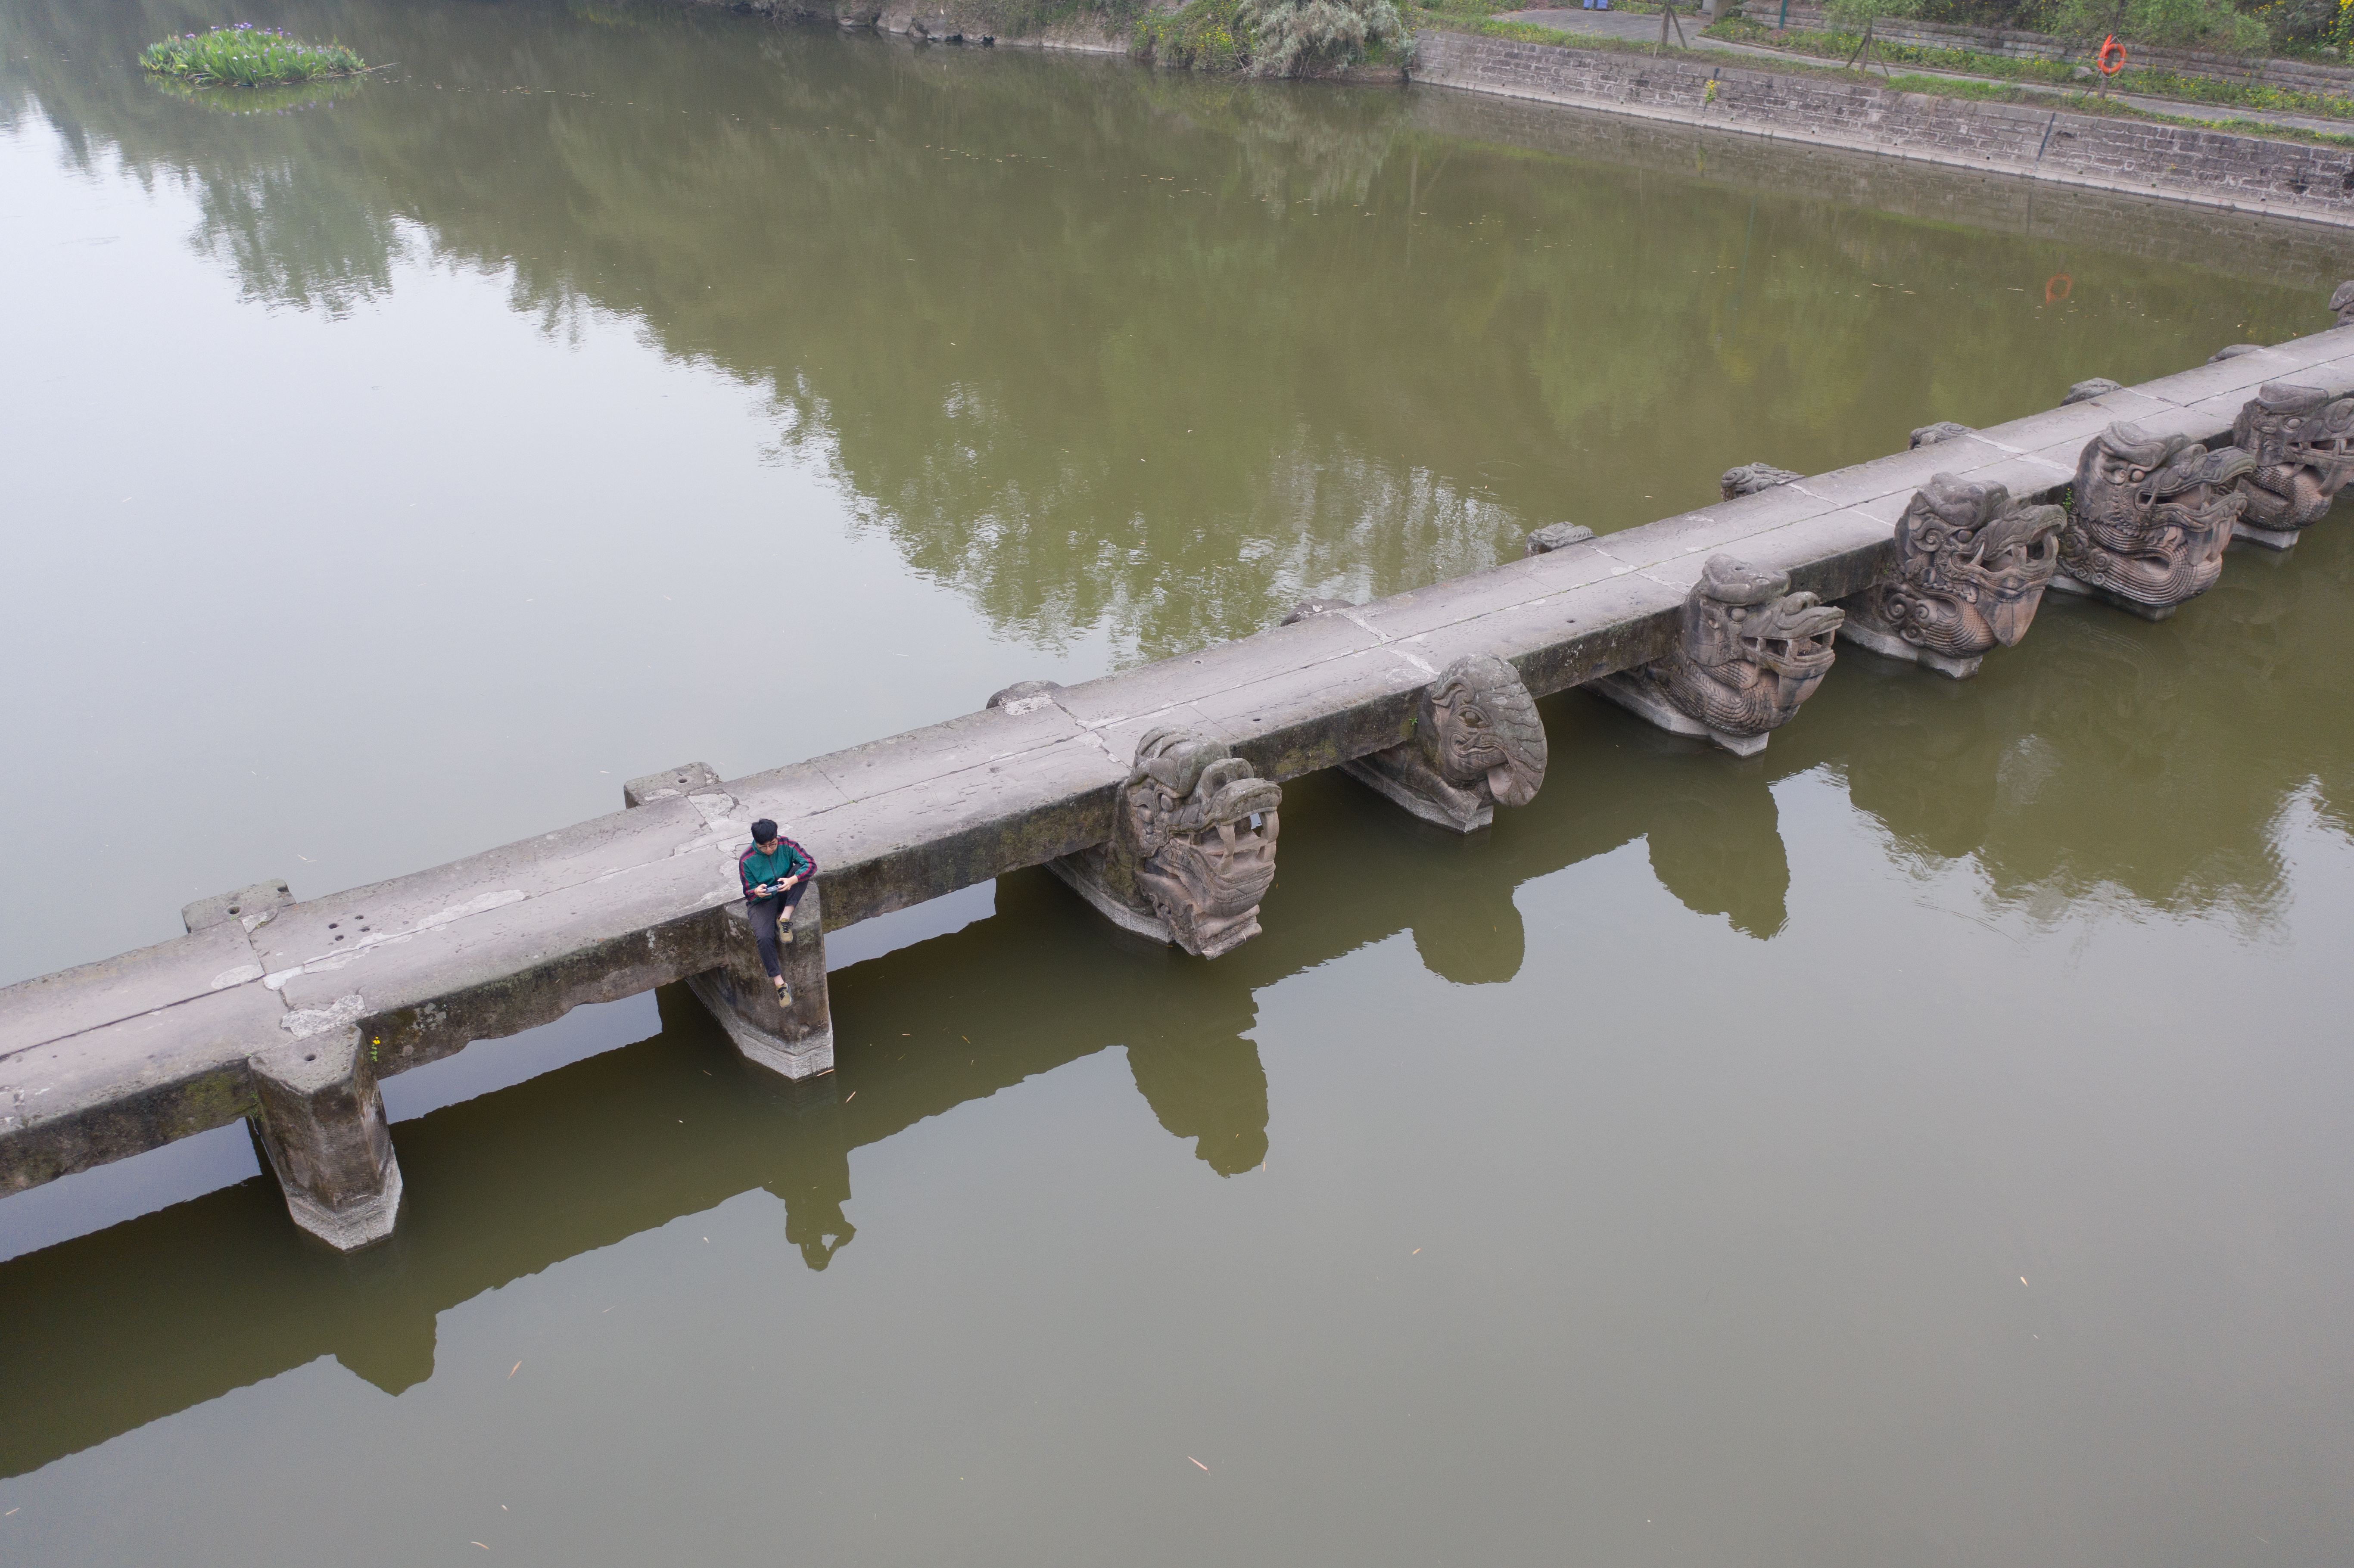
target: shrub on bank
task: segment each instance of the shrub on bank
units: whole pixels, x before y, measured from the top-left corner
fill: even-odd
[[[1179,11],[1149,15],[1139,20],[1133,38],[1137,55],[1173,68],[1202,70],[1246,70],[1262,76],[1307,77],[1372,61],[1396,58],[1410,44],[1410,34],[1394,0],[1192,0]]]
[[[195,85],[256,86],[297,83],[357,74],[368,69],[356,52],[339,43],[314,45],[300,42],[281,30],[240,24],[162,40],[146,48],[139,58],[143,69]]]

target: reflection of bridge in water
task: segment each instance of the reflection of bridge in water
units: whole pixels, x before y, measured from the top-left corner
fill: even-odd
[[[1247,1171],[1267,1156],[1268,1082],[1251,1039],[1259,989],[1406,930],[1431,971],[1464,985],[1511,980],[1523,960],[1513,885],[1624,845],[1649,829],[1664,882],[1693,908],[1735,908],[1735,923],[1777,925],[1786,881],[1766,773],[1751,768],[1731,782],[1755,866],[1712,860],[1708,818],[1660,809],[1659,786],[1694,770],[1674,742],[1638,754],[1631,782],[1599,810],[1568,799],[1516,819],[1504,868],[1483,848],[1419,827],[1378,860],[1363,853],[1366,832],[1398,832],[1393,807],[1337,779],[1298,786],[1319,821],[1286,838],[1285,879],[1314,891],[1315,918],[1284,922],[1211,967],[1106,931],[1065,889],[1034,871],[1000,881],[997,916],[833,975],[836,1004],[861,1025],[842,1042],[837,1073],[796,1090],[741,1062],[705,1011],[679,987],[659,991],[660,1034],[397,1127],[408,1194],[400,1233],[387,1246],[343,1259],[322,1255],[290,1230],[275,1185],[260,1178],[2,1265],[17,1401],[49,1414],[0,1434],[0,1474],[16,1475],[326,1355],[390,1393],[432,1375],[437,1315],[517,1279],[760,1189],[780,1200],[785,1237],[819,1270],[850,1240],[851,1152],[1109,1046],[1120,1045],[1154,1118],[1222,1176]],[[1561,717],[1623,721],[1567,697]],[[990,1020],[987,1037],[962,1044],[974,1018]]]

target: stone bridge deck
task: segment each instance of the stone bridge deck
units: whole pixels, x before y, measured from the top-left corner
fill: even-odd
[[[822,927],[834,929],[1108,841],[1118,792],[1143,732],[1170,725],[1221,739],[1278,781],[1359,758],[1405,738],[1421,689],[1458,655],[1500,653],[1539,696],[1649,662],[1669,651],[1678,609],[1709,555],[1729,552],[1831,599],[1857,592],[1887,565],[1895,518],[1933,471],[2005,484],[2018,497],[2048,498],[2071,481],[2084,443],[2115,419],[2215,442],[2262,382],[2284,380],[2354,392],[2354,333],[2332,330],[2011,422],[1087,683],[731,782],[692,768],[632,782],[631,808],[396,880],[296,903],[273,884],[189,906],[187,937],[0,990],[0,1192],[13,1192],[249,1116],[290,1191],[313,1179],[332,1189],[338,1162],[379,1160],[392,1181],[381,1224],[399,1200],[390,1150],[273,1143],[271,1126],[337,1115],[334,1084],[304,1079],[305,1066],[357,1026],[364,1101],[375,1080],[602,1001],[721,970],[744,943],[734,862],[751,819],[772,816],[819,858]],[[805,939],[794,971],[823,1013],[822,939]]]

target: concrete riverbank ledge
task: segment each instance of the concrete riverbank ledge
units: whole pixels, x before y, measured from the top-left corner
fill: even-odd
[[[1659,522],[1590,539],[1566,525],[1496,567],[1361,606],[1316,600],[1280,627],[1077,685],[1025,683],[963,717],[736,780],[693,763],[630,781],[616,812],[394,880],[310,900],[272,881],[188,906],[176,939],[0,990],[0,1193],[23,1189],[244,1118],[253,1128],[298,1224],[334,1247],[360,1246],[390,1232],[403,1187],[377,1086],[384,1077],[554,1020],[575,1007],[686,981],[747,1056],[794,1080],[822,1076],[832,1064],[824,933],[1029,866],[1050,865],[1121,927],[1212,959],[1257,931],[1257,900],[1272,878],[1283,780],[1341,766],[1414,815],[1467,832],[1576,760],[1547,756],[1534,698],[1616,677],[1735,750],[1788,721],[1829,671],[1845,600],[1883,630],[1946,617],[1961,630],[1922,645],[1945,659],[2018,641],[2038,591],[2115,558],[2123,535],[2196,538],[2197,549],[2139,577],[2072,579],[2142,613],[2173,609],[2205,583],[2256,484],[2279,500],[2275,518],[2305,517],[2320,485],[2338,482],[2339,400],[2354,391],[2354,332],[2334,329],[1825,474],[1795,478]],[[734,861],[764,815],[811,849],[822,871],[791,930],[790,1003],[779,1003],[754,959]],[[2230,444],[2236,425],[2275,422],[2269,469]],[[2052,568],[2052,502],[2079,490]],[[1991,525],[2002,548],[1990,557],[1972,541]]]

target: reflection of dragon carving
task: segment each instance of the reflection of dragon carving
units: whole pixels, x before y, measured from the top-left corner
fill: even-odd
[[[1744,756],[1763,747],[1765,735],[1787,721],[1827,674],[1835,659],[1832,642],[1846,615],[1808,592],[1789,593],[1787,574],[1763,571],[1723,554],[1710,557],[1681,608],[1678,644],[1666,658],[1597,683],[1601,693],[1675,732],[1706,736]]]
[[[1896,577],[1850,599],[1842,635],[1892,656],[1914,659],[1957,677],[1975,673],[1979,659],[1995,646],[2013,647],[2021,640],[2058,566],[2057,538],[2067,516],[2057,505],[2017,505],[2000,484],[1965,482],[1941,472],[1911,499],[1895,531]]]
[[[1412,739],[1343,765],[1343,770],[1425,820],[1466,832],[1490,822],[1495,805],[1521,806],[1532,800],[1543,782],[1548,756],[1544,731],[1532,699],[1510,665],[1498,657],[1483,654],[1458,658],[1421,692]]]
[[[2234,527],[2239,536],[2283,549],[2294,543],[2297,533],[2326,514],[2339,489],[2354,472],[2354,397],[2335,396],[2322,389],[2267,383],[2244,405],[2233,426],[2233,442],[2251,456],[2255,469],[2237,482],[2246,507]]]
[[[1053,863],[1052,868],[1117,924],[1204,957],[1217,957],[1258,932],[1257,906],[1273,881],[1281,791],[1276,784],[1255,776],[1249,763],[1234,756],[1224,743],[1167,728],[1151,730],[1140,741],[1132,771],[1121,789],[1111,842]]]
[[[2084,448],[2075,482],[2073,509],[2061,541],[2061,569],[2052,585],[2074,592],[2091,592],[2152,620],[2163,618],[2217,581],[2234,525],[2246,503],[2234,482],[2255,470],[2254,460],[2235,446],[2211,450],[2181,435],[2153,436],[2136,426],[2119,422],[2096,437]]]

